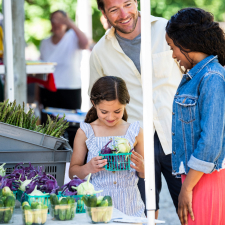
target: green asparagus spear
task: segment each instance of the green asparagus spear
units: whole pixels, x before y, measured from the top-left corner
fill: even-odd
[[[47,131],[45,133],[47,136],[49,133],[50,129],[53,124],[53,121],[49,121],[51,122],[49,123]]]
[[[16,125],[17,126],[19,126],[20,118],[20,116],[21,112],[19,108],[19,113],[18,111],[16,118],[17,116]]]
[[[22,129],[23,125],[23,113],[24,113],[22,109],[20,112],[20,116],[19,127],[21,127]]]
[[[61,128],[62,127],[64,126],[62,125],[60,126],[52,132],[53,133],[49,135],[54,136],[57,134],[57,133]]]
[[[8,99],[5,101],[4,102],[1,113],[0,117],[0,121],[2,121],[3,117],[5,116],[6,110],[8,106],[8,103],[9,99]]]
[[[25,128],[26,128],[26,125],[27,115],[24,111],[23,113],[23,123],[22,127]]]

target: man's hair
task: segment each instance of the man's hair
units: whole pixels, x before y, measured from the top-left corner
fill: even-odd
[[[104,12],[104,4],[103,0],[97,0],[98,8],[99,10],[103,10]]]
[[[104,9],[104,0],[97,0],[98,8],[100,10],[106,11]],[[133,0],[136,2],[137,2],[137,0]]]

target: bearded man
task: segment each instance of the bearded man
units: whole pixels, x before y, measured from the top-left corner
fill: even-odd
[[[143,126],[143,97],[142,88],[141,65],[140,55],[141,49],[141,14],[138,10],[138,4],[136,0],[97,0],[98,7],[104,16],[112,26],[95,46],[92,52],[90,60],[90,78],[89,93],[94,82],[99,78],[103,76],[117,76],[122,78],[126,82],[131,98],[130,103],[126,106],[128,114],[128,122],[140,121]],[[154,140],[155,162],[156,201],[156,218],[158,218],[159,200],[159,196],[161,189],[161,172],[164,176],[177,211],[178,205],[178,197],[181,187],[181,180],[172,175],[171,155],[172,151],[172,135],[171,131],[172,115],[172,104],[175,93],[181,79],[182,75],[179,68],[176,63],[172,58],[172,54],[165,40],[165,29],[167,22],[165,19],[151,16],[151,43],[152,63],[152,72],[153,88],[153,97],[154,119],[153,124],[148,125],[154,127]],[[138,184],[142,199],[145,203],[145,197],[144,180],[140,178]],[[149,102],[153,100],[149,99]]]

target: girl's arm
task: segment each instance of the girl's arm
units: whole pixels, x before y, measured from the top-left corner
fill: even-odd
[[[134,146],[135,151],[133,151],[131,156],[131,160],[135,165],[134,167],[131,163],[131,167],[135,169],[138,173],[138,176],[142,178],[146,177],[145,176],[144,167],[144,149],[143,134],[143,130],[141,127],[138,135],[134,144],[135,148]]]
[[[95,173],[104,170],[103,166],[107,164],[107,160],[101,160],[102,157],[98,156],[91,159],[86,165],[85,163],[85,159],[88,151],[86,145],[85,141],[87,140],[86,136],[82,129],[79,128],[77,132],[75,137],[73,149],[73,153],[71,159],[69,171],[69,175],[70,179],[73,179],[74,174],[75,175],[81,179],[83,179],[90,173]]]
[[[187,221],[188,211],[190,215],[193,221],[194,221],[194,216],[192,208],[192,193],[193,189],[203,175],[204,173],[202,172],[191,169],[190,169],[182,185],[181,191],[179,195],[178,204],[178,215],[182,225],[187,224]]]

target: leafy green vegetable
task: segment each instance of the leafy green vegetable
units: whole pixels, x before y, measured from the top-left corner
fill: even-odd
[[[12,195],[12,192],[8,186],[5,186],[2,190],[2,195],[6,197],[7,196]]]
[[[101,207],[105,207],[108,206],[108,200],[106,199],[102,201],[99,206]]]
[[[7,196],[4,202],[5,203],[5,207],[14,207],[15,205],[15,200],[14,196],[8,195],[10,196]]]
[[[104,197],[105,196],[100,196],[98,197],[97,198],[97,205],[98,207],[101,203]]]
[[[103,200],[107,200],[108,202],[108,206],[112,206],[112,200],[111,196],[104,196]]]
[[[65,205],[69,203],[68,202],[67,198],[61,198],[60,203],[60,205],[64,205],[65,203]]]
[[[96,207],[97,205],[97,199],[96,195],[91,195],[93,196],[90,196],[88,200],[89,202],[90,207]]]
[[[2,211],[0,211],[0,222],[3,220],[4,212]],[[4,207],[4,204],[2,200],[0,200],[0,208]]]
[[[1,177],[5,176],[5,171],[7,170],[4,169],[4,165],[7,163],[5,163],[1,165],[0,168],[0,176],[3,176]]]
[[[23,207],[26,205],[30,206],[28,202],[26,201],[25,201],[20,205]]]
[[[33,223],[37,224],[41,224],[42,222],[42,212],[41,208],[42,210],[42,205],[41,204],[37,204],[36,209],[37,210],[33,211],[33,215],[34,219],[33,217]]]
[[[31,206],[29,204],[27,205],[22,206],[22,209],[25,210],[31,210]]]
[[[29,194],[27,195],[34,196],[45,196],[50,194],[48,193],[42,193],[41,191],[37,190],[37,185],[36,185],[33,191]]]
[[[87,207],[90,207],[89,202],[89,197],[85,195],[82,197],[82,200]]]
[[[44,224],[46,222],[47,218],[48,206],[47,206],[43,204],[42,207],[42,224]]]
[[[91,195],[102,192],[104,190],[96,191],[94,190],[94,186],[90,183],[89,183],[91,175],[91,174],[90,172],[87,182],[85,182],[81,183],[78,187],[72,187],[72,188],[77,190],[77,194],[80,195]]]
[[[31,209],[37,209],[37,207],[39,203],[34,201],[34,202],[31,203]]]
[[[14,196],[8,195],[4,201],[4,205],[6,208],[4,212],[4,223],[9,223],[10,219],[11,220],[13,212],[13,210],[15,206],[15,200]]]
[[[57,195],[56,194],[52,194],[51,193],[50,198],[51,205],[59,205],[59,201]]]
[[[122,138],[116,137],[115,139],[117,143],[116,142],[116,146],[115,146],[118,151],[116,152],[119,153],[129,153],[131,149],[131,147],[128,140],[126,138]]]
[[[25,225],[32,225],[33,223],[33,221],[34,219],[32,210],[28,210],[28,209],[23,212],[24,213],[24,217]]]

